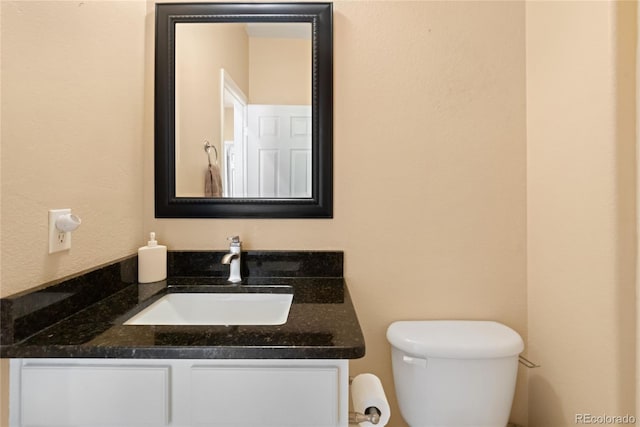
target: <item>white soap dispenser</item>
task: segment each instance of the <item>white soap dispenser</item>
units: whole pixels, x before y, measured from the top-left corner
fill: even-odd
[[[147,283],[160,281],[166,279],[167,275],[167,247],[163,245],[159,245],[155,239],[155,233],[151,232],[147,246],[140,247],[138,251],[138,283]]]

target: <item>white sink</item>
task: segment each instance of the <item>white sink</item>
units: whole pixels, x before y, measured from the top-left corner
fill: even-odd
[[[286,323],[288,316],[293,296],[292,294],[278,293],[171,293],[164,296],[126,321],[124,325],[280,325]]]

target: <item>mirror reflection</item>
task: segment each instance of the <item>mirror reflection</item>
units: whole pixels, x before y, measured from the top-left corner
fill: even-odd
[[[177,197],[202,198],[310,198],[312,194],[312,23],[242,23],[180,22],[175,25],[175,185]]]

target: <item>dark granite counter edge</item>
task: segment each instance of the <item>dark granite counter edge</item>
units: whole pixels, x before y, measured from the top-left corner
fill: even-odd
[[[139,348],[115,347],[52,346],[22,346],[18,345],[1,347],[0,358],[82,358],[157,359],[311,359],[355,359],[363,357],[365,353],[364,343],[359,346],[338,348],[334,347],[213,347]]]

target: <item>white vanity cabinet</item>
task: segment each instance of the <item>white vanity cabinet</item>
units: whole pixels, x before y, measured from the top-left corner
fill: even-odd
[[[346,427],[348,423],[348,360],[196,359],[183,360],[161,359],[11,359],[10,423],[11,427],[94,427],[130,427],[169,426],[173,427],[220,426],[249,427],[269,426],[278,427]]]

